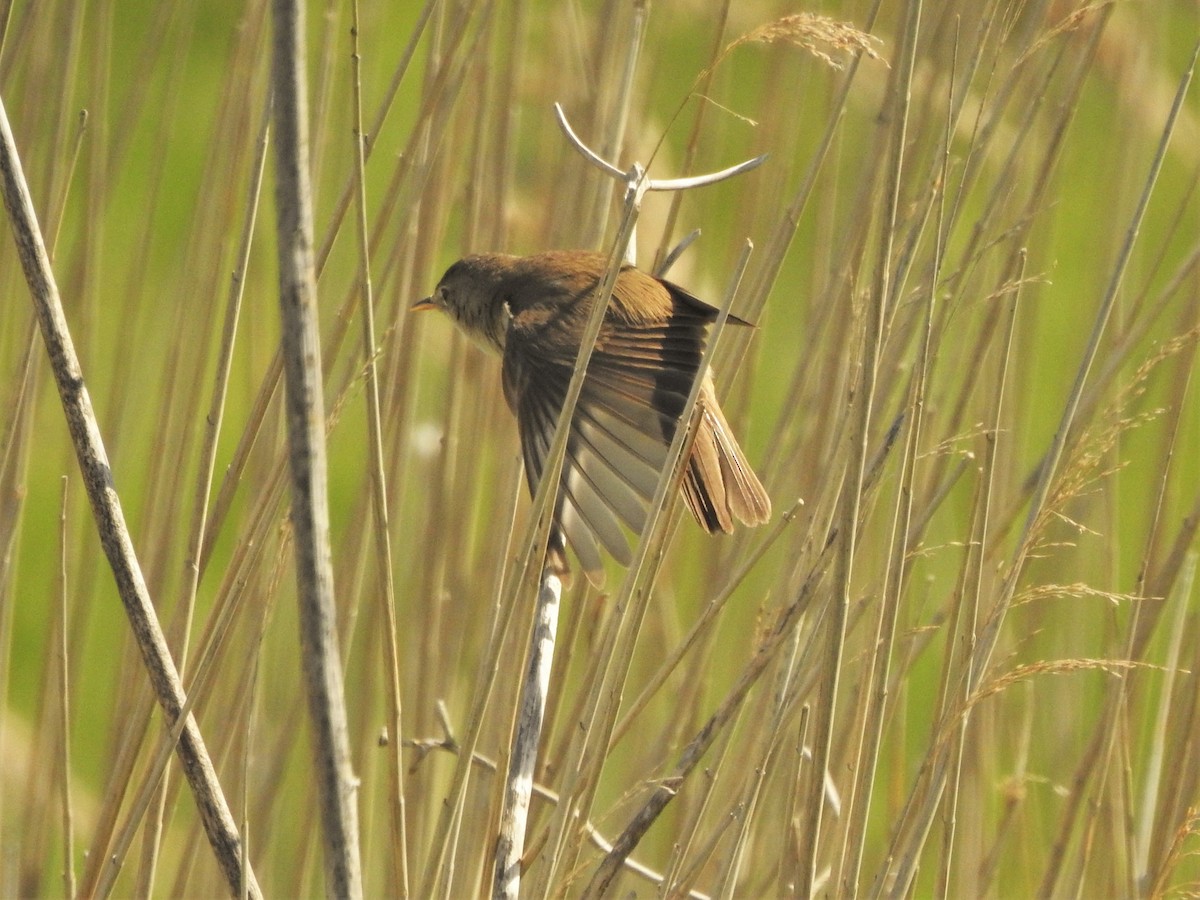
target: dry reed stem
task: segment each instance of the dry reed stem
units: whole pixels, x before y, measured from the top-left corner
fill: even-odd
[[[273,36],[272,59],[273,108],[275,125],[277,234],[282,322],[281,352],[286,386],[286,405],[292,479],[292,511],[300,614],[301,650],[313,735],[315,774],[319,789],[327,891],[335,897],[351,900],[362,896],[356,780],[351,767],[343,672],[337,640],[329,532],[322,373],[316,303],[316,282],[312,253],[312,218],[307,146],[306,35],[303,8],[296,0],[274,0],[272,7]]]
[[[199,558],[208,521],[209,499],[216,462],[217,445],[223,419],[235,341],[243,296],[244,277],[248,264],[266,156],[270,117],[269,99],[263,109],[240,243],[238,262],[230,285],[211,400],[205,420],[205,430],[199,453],[199,471],[194,492],[188,539],[185,552],[182,595],[168,627],[168,641],[180,660],[181,677],[186,677],[194,612],[200,576]],[[163,780],[153,823],[148,828],[154,836],[143,841],[143,865],[138,887],[139,893],[149,894],[153,885],[158,855],[158,847],[170,786],[169,781]],[[168,758],[160,755],[161,765],[152,767],[146,777],[152,781],[159,781]],[[132,829],[140,824],[142,815],[134,815],[127,820],[124,829]],[[116,836],[116,847],[129,846],[119,832]]]
[[[920,1],[906,5],[902,43],[897,52],[900,62],[893,92],[886,103],[892,121],[880,212],[882,224],[863,331],[861,349],[855,363],[857,371],[848,400],[850,409],[849,453],[838,514],[840,544],[835,558],[835,595],[829,599],[831,616],[825,626],[825,656],[815,709],[813,748],[813,777],[810,781],[805,820],[808,826],[800,850],[799,890],[811,896],[818,876],[818,852],[825,807],[824,774],[831,766],[836,711],[851,598],[851,580],[855,568],[864,488],[867,476],[867,454],[885,333],[885,324],[896,287],[892,258],[900,198],[901,175],[904,170],[912,78],[917,56],[917,41],[921,25],[922,7]]]
[[[932,742],[947,746],[946,785],[926,834],[910,829],[919,895],[1033,894],[1055,865],[1059,889],[1101,895],[1177,892],[1197,879],[1188,815],[1200,790],[1195,744],[1197,644],[1184,591],[1200,520],[1195,478],[1196,241],[1191,113],[1186,108],[1070,432],[1032,556],[1017,581],[987,679],[1062,660],[1113,659],[1141,666],[1124,677],[1025,678],[974,707],[966,730],[937,721],[961,705],[971,623],[996,607],[1046,447],[1127,223],[1110,210],[1132,207],[1181,66],[1179,0],[1146,17],[1130,6],[958,2],[926,7],[914,87],[872,443],[902,416],[904,451],[873,459],[832,740],[834,758],[852,764],[863,725],[882,729],[876,774],[832,770],[842,814],[822,829],[817,884],[861,853],[859,894],[886,865],[888,829],[933,782],[912,776]],[[547,110],[559,98],[591,135],[609,133],[628,55],[631,6],[604,21],[577,7],[519,3],[481,29],[482,6],[363,4],[360,77],[364,108],[392,112],[367,130],[368,250],[377,309],[380,416],[400,629],[402,695],[408,732],[427,733],[439,699],[467,736],[477,697],[476,751],[503,757],[528,606],[516,608],[484,688],[510,529],[526,523],[511,423],[479,355],[444,340],[451,330],[402,315],[448,260],[466,250],[579,246],[588,200],[605,187],[563,152]],[[779,506],[804,498],[788,528],[711,541],[674,526],[645,612],[614,731],[597,769],[591,824],[579,823],[562,881],[588,876],[603,853],[593,828],[617,836],[648,791],[670,785],[679,749],[699,732],[814,565],[837,494],[849,420],[843,408],[879,231],[886,144],[874,123],[897,72],[872,63],[839,72],[781,42],[731,55],[694,90],[705,97],[683,122],[678,92],[732,40],[676,3],[650,5],[621,154],[679,172],[697,146],[706,160],[770,151],[772,164],[733,187],[693,193],[678,210],[676,228],[705,227],[675,277],[707,297],[746,233],[762,248],[740,306],[761,328],[737,336],[717,361],[732,422]],[[240,12],[90,4],[80,19],[57,4],[14,5],[0,64],[9,109],[43,166],[33,192],[60,237],[54,259],[124,499],[153,597],[180,598],[224,304],[255,135],[245,96],[260,97],[264,3]],[[212,508],[195,603],[203,622],[186,687],[226,788],[242,795],[257,878],[271,895],[321,892],[315,794],[303,783],[305,724],[296,686],[288,581],[278,404],[251,409],[274,349],[274,326],[253,308],[272,292],[266,244],[252,252],[217,464],[225,468],[238,437],[253,433]],[[376,597],[362,340],[359,240],[340,233],[355,192],[349,12],[330,7],[315,43],[314,171],[328,307],[324,314],[336,568],[363,832],[364,892],[394,884],[387,759],[383,612]],[[29,754],[62,753],[56,619],[27,601],[58,587],[59,476],[70,464],[24,320],[0,328],[4,397],[0,513],[0,831],[19,862],[0,868],[0,889],[62,890],[61,767],[31,765]],[[776,895],[794,891],[806,822],[795,797],[809,793],[817,615],[810,604],[635,852],[659,877],[651,886],[625,866],[615,890]],[[97,809],[123,826],[157,762],[143,675],[102,613],[113,594],[82,507],[70,504],[67,630],[76,837],[87,850],[80,886],[114,846]],[[431,758],[404,774],[415,885],[432,868],[443,800],[454,808],[441,893],[485,890],[500,778],[454,778],[456,760]],[[538,784],[560,787],[612,602],[582,587],[565,597]],[[186,895],[227,890],[173,778],[157,845],[147,836],[114,887]],[[530,807],[527,880],[550,852],[547,805]],[[855,21],[893,45],[903,5]],[[913,401],[925,335],[933,342],[919,439]],[[642,223],[651,253],[668,203],[649,202]],[[879,622],[895,614],[894,648],[878,647]],[[890,654],[881,714],[870,688]],[[1003,407],[994,400],[1002,352],[1009,367]],[[0,285],[21,290],[13,256]],[[734,5],[729,29],[756,31]],[[861,56],[820,45],[837,63]],[[1023,250],[1032,276],[1014,280]]]
[[[5,108],[0,103],[0,167],[5,203],[41,328],[101,540],[159,703],[171,722],[178,718],[186,700],[154,611],[126,528],[121,504],[112,485],[107,457],[43,244]],[[243,872],[239,838],[196,723],[190,715],[184,718],[177,750],[199,808],[210,843],[231,889],[248,880],[251,897],[259,894],[253,876]]]
[[[618,599],[618,609],[624,611],[624,617],[615,617],[609,631],[612,636],[611,651],[606,646],[604,656],[606,671],[599,672],[592,688],[592,719],[587,734],[598,732],[591,745],[581,742],[577,765],[599,772],[607,755],[619,712],[618,704],[611,701],[622,694],[629,675],[636,640],[641,630],[658,564],[666,519],[663,512],[668,500],[677,496],[683,471],[696,432],[695,425],[685,430],[677,428],[647,516],[645,529],[641,535]],[[747,241],[722,302],[718,316],[712,327],[687,400],[680,414],[680,422],[693,420],[704,376],[710,365],[749,259],[752,245]],[[624,834],[625,844],[607,854],[585,889],[584,896],[602,895],[633,847]],[[579,809],[584,818],[589,818],[599,777],[585,781]]]
[[[70,723],[70,677],[67,634],[68,608],[67,522],[68,498],[68,477],[63,475],[60,520],[60,570],[61,574],[57,620],[57,645],[60,703],[59,707],[60,727],[58,764],[61,770],[61,805],[63,840],[63,887],[65,896],[74,898],[76,887],[74,839],[75,830],[72,793]]]
[[[389,709],[386,733],[392,748],[387,757],[390,779],[389,802],[391,839],[395,864],[389,892],[405,898],[409,889],[407,833],[404,789],[400,753],[403,730],[400,679],[399,635],[392,553],[389,536],[389,516],[376,359],[377,345],[374,314],[375,302],[371,278],[367,217],[367,191],[365,177],[367,138],[362,129],[362,89],[358,40],[359,26],[359,4],[355,2],[353,6],[352,51],[355,143],[356,219],[362,293],[363,352],[366,362],[367,426],[371,456],[370,475],[376,562],[383,612],[384,669],[387,677],[385,694]],[[402,69],[392,81],[398,87]],[[411,54],[406,52],[404,69]],[[390,108],[390,99],[383,108]]]
[[[521,686],[519,711],[510,751],[505,793],[502,805],[496,844],[492,896],[516,899],[519,895],[529,809],[537,763],[537,750],[541,739],[556,640],[562,585],[557,574],[547,569],[543,574],[536,604],[525,678]]]

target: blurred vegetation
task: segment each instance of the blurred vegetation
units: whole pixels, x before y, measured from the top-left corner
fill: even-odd
[[[754,173],[677,197],[649,194],[637,231],[640,264],[701,228],[669,277],[717,303],[746,238],[756,246],[734,310],[759,326],[725,332],[716,362],[722,402],[773,497],[778,525],[711,539],[676,514],[640,629],[615,720],[655,684],[608,754],[590,747],[573,819],[534,799],[527,892],[579,895],[600,859],[583,826],[613,841],[784,622],[763,673],[631,857],[659,875],[622,874],[621,892],[745,896],[889,894],[924,896],[1121,896],[1195,893],[1200,642],[1194,577],[1200,498],[1200,409],[1193,377],[1200,320],[1200,99],[1191,86],[1155,180],[1152,167],[1200,32],[1196,5],[1010,0],[814,4],[806,10],[870,33],[875,59],[827,40],[811,53],[789,3],[665,0],[642,7],[627,1],[443,3],[363,2],[360,13],[368,217],[397,607],[404,734],[387,734],[384,620],[371,512],[357,234],[340,201],[354,181],[349,5],[309,3],[311,144],[326,373],[335,572],[360,794],[366,894],[465,895],[487,889],[499,792],[484,762],[505,759],[531,598],[500,597],[501,572],[520,546],[529,506],[496,366],[443,321],[406,312],[463,252],[610,245],[620,192],[569,148],[553,119],[556,100],[589,146],[665,178],[771,155]],[[270,154],[245,271],[235,280],[267,93],[269,11],[266,5],[19,2],[1,5],[0,93],[18,143],[140,560],[174,648],[190,680],[205,649],[216,652],[196,709],[266,897],[321,893],[320,838],[300,685],[278,392],[270,375],[278,334]],[[124,832],[134,835],[112,888],[117,895],[208,896],[225,891],[186,792],[171,772],[161,813],[130,814],[161,727],[95,532],[11,242],[0,242],[0,397],[0,896],[64,894],[66,869],[86,893]],[[612,720],[580,724],[624,574],[613,566],[606,595],[577,579],[565,603],[539,784],[564,791],[569,761]],[[219,439],[194,613],[187,603],[190,544],[223,324],[234,286],[243,292]],[[406,853],[395,847],[385,742],[404,743]],[[460,797],[450,795],[458,741],[485,696],[475,765]],[[741,43],[703,74],[734,40],[781,21],[782,39]],[[655,675],[699,620],[708,623],[659,683]],[[495,640],[501,665],[493,686],[479,670]],[[629,93],[620,90],[632,47],[641,47]],[[389,90],[410,41],[415,51],[392,100]],[[220,642],[208,636],[219,612],[231,617]],[[64,608],[68,691],[59,671]],[[855,471],[857,434],[869,468]],[[454,829],[439,821],[461,802]]]

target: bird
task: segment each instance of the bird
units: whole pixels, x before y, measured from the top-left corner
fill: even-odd
[[[546,563],[564,577],[569,571],[564,548],[569,544],[589,581],[600,588],[605,580],[601,547],[618,563],[628,567],[632,556],[621,523],[639,535],[700,362],[708,332],[719,311],[679,286],[626,264],[619,271],[572,418]],[[525,256],[490,253],[465,256],[447,269],[431,295],[412,305],[413,310],[440,310],[483,349],[501,357],[504,399],[516,418],[529,491],[536,492],[588,321],[608,267],[607,255],[581,250],[556,250]],[[735,520],[752,527],[770,520],[771,502],[733,433],[717,399],[710,370],[699,388],[699,425],[680,487],[686,506],[706,533],[733,532]],[[727,320],[742,325],[750,324],[732,315]]]

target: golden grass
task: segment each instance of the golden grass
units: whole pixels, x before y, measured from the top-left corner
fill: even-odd
[[[528,895],[581,895],[615,842],[637,838],[615,890],[645,895],[1175,896],[1194,893],[1200,784],[1195,573],[1200,505],[1200,411],[1193,374],[1200,328],[1195,86],[1182,104],[1157,176],[1153,167],[1198,29],[1188,4],[914,2],[833,5],[803,15],[785,3],[652,3],[644,20],[627,4],[363,3],[352,66],[348,6],[309,17],[313,169],[335,571],[368,896],[485,894],[534,597],[513,573],[530,524],[515,435],[495,367],[443,321],[406,315],[451,260],[468,251],[611,245],[621,198],[568,148],[552,118],[556,100],[591,147],[664,178],[721,168],[768,151],[767,164],[727,184],[645,202],[637,240],[644,266],[700,227],[670,277],[717,303],[747,237],[756,245],[733,311],[759,327],[725,330],[715,353],[719,392],[776,505],[776,522],[726,538],[709,538],[672,513],[640,573],[610,570],[607,596],[577,579],[565,599],[521,882]],[[266,897],[321,894],[320,833],[300,672],[280,396],[271,158],[263,140],[268,7],[45,3],[1,9],[0,81],[145,574]],[[158,793],[153,760],[163,732],[97,542],[10,240],[0,245],[0,288],[10,300],[0,342],[0,896],[90,892],[109,878],[115,895],[212,896],[225,888],[173,759]],[[366,139],[362,177],[355,176],[356,70]]]

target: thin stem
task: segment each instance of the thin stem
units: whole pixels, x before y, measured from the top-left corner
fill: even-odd
[[[66,532],[68,501],[68,477],[64,475],[62,479],[62,496],[60,512],[60,569],[57,654],[59,659],[60,764],[62,773],[61,792],[63,840],[63,884],[65,897],[74,897],[76,890],[73,810],[70,741],[70,686],[67,629],[68,607],[67,574],[67,541]]]
[[[352,3],[354,24],[351,32],[355,138],[356,223],[358,236],[363,337],[363,352],[366,359],[367,422],[370,451],[371,501],[373,514],[377,572],[384,615],[384,644],[386,684],[385,694],[388,705],[388,742],[387,762],[390,778],[389,798],[394,888],[401,896],[408,896],[407,834],[401,757],[402,719],[398,633],[392,554],[389,536],[389,519],[381,421],[379,383],[376,362],[376,339],[367,218],[365,166],[368,140],[362,131],[361,60],[358,47],[359,25],[359,3]]]

